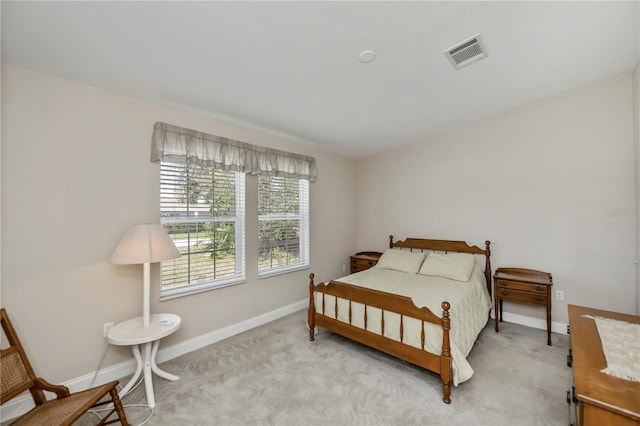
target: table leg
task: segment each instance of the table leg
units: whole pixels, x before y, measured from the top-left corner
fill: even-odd
[[[547,308],[547,323],[548,345],[551,346],[551,309],[549,308]]]
[[[152,374],[154,373],[165,379],[173,381],[178,380],[178,376],[169,373],[161,369],[157,366],[156,359],[157,352],[159,345],[159,340],[141,345],[133,345],[131,346],[134,357],[137,363],[136,369],[134,375],[120,392],[120,397],[123,398],[131,389],[136,383],[140,376],[143,374],[145,384],[145,388],[148,406],[151,408],[155,407],[155,400]],[[142,346],[142,351],[139,347]]]
[[[131,345],[132,351],[137,364],[135,372],[130,380],[122,389],[119,393],[120,399],[127,395],[130,390],[134,386],[141,374],[143,366],[143,361],[139,346],[137,345]]]
[[[167,372],[161,369],[157,365],[156,360],[156,356],[159,345],[159,341],[155,341],[152,348],[151,353],[151,370],[155,373],[161,377],[171,381],[175,381],[179,379],[179,376],[174,375]]]
[[[148,406],[151,408],[155,407],[155,402],[153,386],[151,366],[151,355],[152,343],[150,342],[144,344],[144,355],[143,353],[144,361],[144,374],[145,386],[147,401]]]
[[[497,297],[495,300],[494,306],[495,305],[494,309],[495,321],[495,331],[498,332],[499,332],[499,302]]]

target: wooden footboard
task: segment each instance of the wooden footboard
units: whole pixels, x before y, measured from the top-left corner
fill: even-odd
[[[425,307],[419,309],[409,297],[389,293],[365,288],[335,281],[314,285],[314,274],[310,274],[308,319],[310,340],[314,341],[315,327],[319,326],[351,339],[439,374],[443,384],[443,401],[448,404],[451,402],[450,398],[452,374],[452,365],[449,335],[450,325],[449,311],[450,303],[442,301],[442,319]],[[425,350],[425,322],[435,324],[443,329],[442,349],[440,355],[433,354]],[[422,322],[421,335],[421,349],[404,343],[404,317],[414,318]],[[400,315],[399,330],[399,341],[385,336],[384,312],[392,312]],[[382,311],[380,327],[381,334],[370,331],[367,319],[366,307],[375,307]],[[365,306],[364,315],[364,328],[352,325],[352,303],[359,303]],[[349,301],[348,323],[338,319],[338,298]],[[334,296],[333,317],[326,314],[325,295]],[[317,312],[314,293],[322,293],[322,305],[319,313]]]

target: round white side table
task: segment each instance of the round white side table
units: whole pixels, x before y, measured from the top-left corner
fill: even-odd
[[[168,380],[176,381],[179,377],[160,369],[155,362],[160,339],[169,335],[176,331],[181,326],[181,319],[178,315],[165,313],[149,315],[149,326],[143,326],[143,317],[134,318],[115,325],[107,332],[107,339],[110,344],[121,346],[131,346],[134,357],[137,363],[136,370],[133,376],[120,392],[120,398],[124,397],[132,388],[140,376],[143,373],[148,406],[152,408],[155,406],[155,401],[152,378],[152,372]]]

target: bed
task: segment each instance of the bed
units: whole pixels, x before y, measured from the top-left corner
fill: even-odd
[[[473,371],[466,358],[480,332],[487,323],[491,306],[491,285],[490,242],[486,240],[484,249],[459,241],[410,238],[395,243],[390,235],[388,248],[374,267],[326,283],[314,284],[314,274],[310,274],[308,320],[310,341],[314,341],[317,327],[321,327],[358,342],[419,366],[440,375],[444,402],[450,404],[451,384],[457,385],[470,378]]]

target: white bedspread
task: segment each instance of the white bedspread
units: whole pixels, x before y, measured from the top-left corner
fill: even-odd
[[[466,359],[479,333],[487,323],[491,302],[486,286],[482,268],[476,264],[469,282],[462,282],[436,277],[404,273],[375,267],[334,280],[354,285],[410,297],[418,308],[425,306],[438,316],[442,316],[441,302],[448,301],[451,306],[450,311],[451,324],[450,337],[453,372],[453,384],[456,386],[472,377],[474,371]],[[406,316],[403,321],[404,331],[403,343],[421,348],[421,321]],[[425,350],[440,356],[442,348],[442,328],[426,322],[425,331],[426,335]],[[392,312],[384,312],[384,336],[399,341],[400,316]],[[380,334],[381,310],[377,308],[367,307],[367,330]],[[356,303],[352,303],[352,325],[364,328],[364,305]],[[349,323],[349,309],[347,300],[338,298],[338,320]],[[325,315],[335,317],[335,300],[333,296],[325,295]],[[316,312],[322,313],[322,293],[315,293]]]

